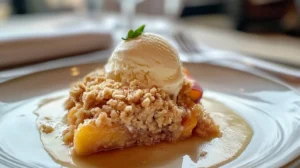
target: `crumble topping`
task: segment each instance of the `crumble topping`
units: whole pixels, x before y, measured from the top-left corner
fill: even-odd
[[[41,123],[40,128],[42,131],[43,132],[47,134],[52,133],[54,129],[53,128],[53,127],[43,124],[42,125]]]
[[[207,152],[205,151],[201,151],[199,154],[200,157],[205,157],[207,154]]]
[[[105,125],[109,126],[114,125],[121,125],[126,127],[131,134],[133,140],[123,146],[130,146],[136,144],[150,145],[162,141],[175,141],[183,138],[181,135],[184,129],[182,124],[185,119],[195,113],[198,123],[194,132],[203,138],[209,138],[213,134],[219,135],[219,128],[214,123],[208,114],[205,113],[201,104],[195,103],[191,100],[188,94],[192,87],[192,83],[189,79],[185,79],[183,86],[177,98],[176,102],[164,91],[160,88],[154,87],[150,88],[143,88],[139,81],[135,80],[131,81],[128,85],[122,85],[122,83],[106,78],[104,70],[100,69],[89,74],[81,81],[72,86],[69,98],[64,107],[69,110],[67,120],[68,128],[63,133],[63,139],[65,143],[72,144],[75,130],[79,125],[93,122],[97,126]]]

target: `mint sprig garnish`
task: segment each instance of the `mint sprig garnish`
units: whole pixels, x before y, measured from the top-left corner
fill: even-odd
[[[124,37],[126,38],[122,37],[123,40],[127,40],[135,38],[139,36],[143,33],[145,26],[146,25],[144,25],[140,26],[140,27],[133,31],[132,29],[128,31],[128,33],[126,37]]]

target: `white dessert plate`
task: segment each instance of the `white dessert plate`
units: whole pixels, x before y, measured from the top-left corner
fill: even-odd
[[[219,65],[204,63],[185,63],[184,65],[205,90],[204,95],[206,97],[214,99],[224,104],[232,109],[250,125],[253,131],[252,139],[246,148],[237,158],[221,167],[280,167],[284,166],[291,167],[297,167],[297,161],[299,164],[300,146],[300,96],[298,92],[287,85],[267,75],[255,70],[251,70],[242,66],[236,64],[223,62]],[[36,127],[36,117],[32,112],[37,108],[40,101],[58,92],[67,94],[67,91],[71,83],[81,78],[89,72],[97,68],[101,68],[104,64],[92,64],[80,65],[73,67],[62,68],[36,73],[26,76],[17,78],[0,84],[0,167],[10,167],[14,168],[23,167],[29,168],[50,167],[62,167],[59,164],[52,160],[51,156],[45,151],[41,142],[39,133]],[[198,164],[184,164],[185,160],[185,154],[177,156],[183,161],[177,167],[194,167]],[[166,161],[156,167],[168,167],[168,162]],[[230,64],[231,68],[225,67]]]

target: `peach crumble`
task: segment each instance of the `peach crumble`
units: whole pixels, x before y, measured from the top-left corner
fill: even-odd
[[[134,80],[127,86],[121,83],[105,77],[105,72],[100,69],[89,74],[81,81],[72,86],[69,99],[66,103],[66,107],[69,111],[67,117],[68,128],[63,134],[63,138],[64,142],[73,146],[76,155],[87,155],[98,151],[118,148],[122,148],[137,145],[150,145],[164,141],[175,141],[184,139],[189,137],[194,133],[202,138],[210,138],[220,135],[219,128],[204,110],[200,103],[195,103],[190,96],[192,91],[193,81],[185,77],[182,88],[180,91],[176,102],[164,91],[160,88],[156,87],[149,88],[140,88],[140,81]]]

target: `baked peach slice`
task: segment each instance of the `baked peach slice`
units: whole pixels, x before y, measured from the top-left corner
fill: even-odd
[[[131,137],[129,131],[124,127],[117,125],[109,125],[111,126],[106,125],[96,126],[95,122],[89,122],[91,123],[80,124],[76,131],[75,130],[74,139],[74,147],[75,153],[77,156],[81,156],[86,155],[97,152],[103,150],[107,150],[115,148],[121,148],[125,146],[126,142],[130,141]]]
[[[75,130],[74,137],[74,151],[77,156],[83,156],[98,152],[99,151],[108,150],[118,148],[123,148],[127,142],[131,141],[131,135],[127,129],[127,128],[123,127],[119,125],[112,125],[110,126],[106,125],[96,126],[95,122],[89,122],[91,123],[80,124],[78,128]],[[195,111],[191,110],[190,114],[183,119],[182,124],[184,129],[181,135],[181,139],[184,139],[190,136],[197,124],[197,119]]]
[[[194,80],[192,78],[188,70],[184,68],[184,73],[187,77],[188,78],[193,81],[193,85],[191,90],[190,93],[190,98],[196,103],[198,103],[202,97],[203,95],[203,90],[198,83]]]
[[[132,140],[129,131],[124,127],[116,125],[111,126],[103,125],[99,127],[93,122],[86,124],[80,124],[76,131],[74,137],[74,149],[75,155],[79,156],[83,156],[87,155],[101,151],[125,147],[126,143]],[[197,118],[195,113],[192,109],[190,115],[183,119],[182,126],[183,124],[184,129],[181,135],[181,139],[184,139],[190,137],[193,131],[197,124]]]
[[[196,114],[194,110],[191,110],[190,114],[187,116],[182,120],[182,124],[184,128],[182,134],[181,133],[181,138],[184,139],[191,136],[192,133],[194,128],[196,127],[197,123],[197,119]]]
[[[203,93],[203,90],[198,83],[194,81],[192,88],[190,92],[190,98],[196,103],[198,103],[202,97]]]

